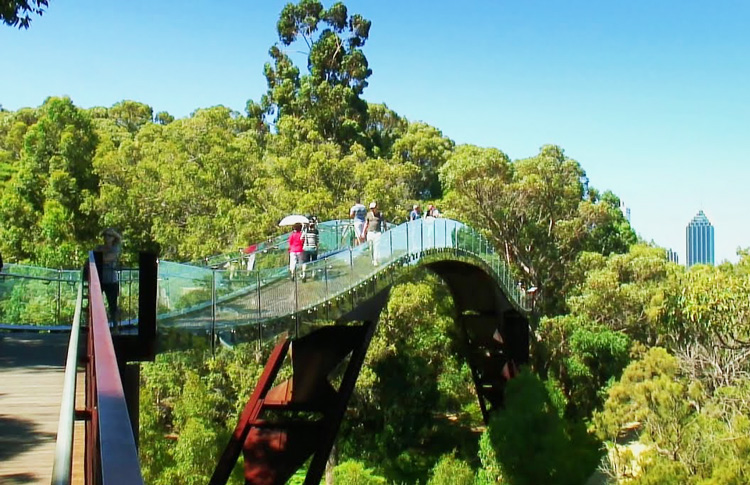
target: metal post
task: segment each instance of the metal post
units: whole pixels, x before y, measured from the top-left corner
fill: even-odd
[[[132,274],[132,270],[130,270],[129,273],[128,288],[129,286],[128,299],[128,313],[131,319],[134,314],[135,314],[132,310],[132,279],[133,281]]]
[[[407,223],[405,227],[406,229],[406,251],[407,259],[409,258],[410,254],[409,241],[410,223]]]
[[[421,254],[424,249],[424,243],[423,239],[424,233],[423,229],[424,227],[423,221],[421,224],[420,222],[420,241],[419,256],[421,259]]]
[[[256,281],[257,303],[258,327],[258,349],[260,350],[262,343],[263,338],[261,318],[262,317],[261,306],[261,285],[260,270],[256,270]]]
[[[447,225],[447,220],[443,219],[443,244],[442,246],[444,250],[447,246],[448,244]]]
[[[56,316],[56,320],[55,324],[60,325],[61,301],[61,286],[62,270],[58,268],[57,283],[57,293]]]
[[[393,256],[393,235],[392,231],[389,231],[389,239],[390,249],[390,253],[391,259]]]
[[[323,263],[324,267],[325,294],[326,319],[330,319],[330,302],[326,301],[330,298],[329,291],[329,285],[327,271],[328,264],[327,263],[327,259],[324,259]]]
[[[211,283],[211,331],[210,335],[211,341],[211,350],[213,356],[215,353],[215,334],[216,312],[216,277],[215,279],[216,270],[212,268],[211,271],[212,278]]]
[[[299,333],[299,328],[300,320],[298,298],[299,293],[298,290],[298,286],[299,278],[296,276],[297,270],[295,266],[295,272],[293,280],[294,286],[294,298],[295,320],[295,338],[299,338],[300,334]]]

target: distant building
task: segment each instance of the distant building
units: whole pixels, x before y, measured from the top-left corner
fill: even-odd
[[[630,208],[626,206],[624,202],[620,201],[620,210],[622,211],[623,215],[628,222],[631,223],[631,212]]]
[[[691,221],[686,228],[686,265],[689,267],[695,264],[714,264],[714,253],[715,249],[714,242],[714,228],[702,210],[701,209]]]
[[[671,248],[666,251],[666,254],[668,261],[678,264],[679,264],[679,260],[678,253],[674,251]]]

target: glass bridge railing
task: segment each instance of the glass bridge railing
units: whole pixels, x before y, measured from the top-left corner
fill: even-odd
[[[72,324],[75,310],[77,295],[77,284],[81,279],[82,271],[55,269],[26,265],[6,263],[0,273],[0,325],[7,326],[68,327]],[[120,289],[119,305],[121,310],[121,321],[137,318],[138,310],[138,269],[121,269],[119,273]]]
[[[287,257],[288,241],[288,233],[249,246],[250,251],[246,253],[246,248],[239,248],[235,251],[211,256],[187,263],[194,266],[209,267],[217,269],[244,269],[251,270],[265,268],[273,268],[282,266]],[[317,227],[319,232],[319,254],[325,255],[353,245],[354,239],[354,230],[351,220],[332,220],[319,223]]]
[[[312,309],[325,309],[324,316],[335,316],[333,310],[364,282],[394,266],[410,264],[431,252],[453,250],[456,255],[468,255],[481,259],[505,290],[505,294],[520,308],[529,309],[526,295],[515,282],[502,259],[487,240],[468,226],[454,220],[426,218],[396,226],[382,234],[377,242],[354,246],[353,228],[350,220],[327,221],[319,224],[320,238],[319,260],[298,268],[298,277],[292,281],[288,272],[287,234],[256,246],[256,258],[249,270],[247,255],[240,255],[235,259],[227,258],[219,266],[175,263],[163,260],[159,262],[158,317],[161,327],[197,330],[209,333],[256,324],[256,333],[262,333],[266,325],[276,328],[279,319],[295,316]],[[62,270],[7,263],[0,275],[0,324],[47,326],[69,326],[73,318],[76,296],[76,285],[82,274],[76,270]],[[138,269],[120,269],[120,323],[134,322],[138,314]]]
[[[355,246],[347,245],[347,223],[335,224],[330,248],[335,248],[325,257],[299,267],[294,278],[289,274],[286,248],[277,267],[248,270],[240,265],[224,269],[214,269],[164,261],[159,262],[159,331],[171,328],[191,331],[211,336],[225,334],[244,327],[244,340],[277,333],[280,325],[298,324],[307,314],[335,318],[343,313],[346,305],[354,306],[353,292],[361,292],[365,282],[382,277],[392,269],[416,263],[420,258],[441,257],[446,259],[469,258],[485,267],[501,285],[507,297],[521,310],[529,310],[527,295],[515,281],[502,258],[482,235],[460,222],[442,218],[427,218],[399,225],[381,234],[378,240]]]

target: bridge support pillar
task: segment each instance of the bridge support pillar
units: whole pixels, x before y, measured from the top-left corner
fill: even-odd
[[[471,371],[484,420],[488,422],[492,411],[503,406],[506,382],[515,375],[519,366],[528,363],[529,358],[528,339],[528,323],[522,315],[514,310],[507,310],[500,315],[494,314],[465,314],[456,319],[462,329],[468,353],[467,358]]]
[[[226,448],[209,483],[213,485],[225,485],[241,451],[244,456],[244,472],[246,484],[272,485],[284,483],[312,456],[304,484],[318,484],[325,470],[325,466],[376,326],[374,322],[366,322],[362,325],[332,326],[323,327],[295,340],[284,338],[277,344]],[[274,386],[274,382],[287,356],[291,361],[292,377]],[[330,380],[331,374],[346,361],[337,390]]]

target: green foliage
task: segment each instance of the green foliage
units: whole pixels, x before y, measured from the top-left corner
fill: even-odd
[[[272,122],[278,121],[282,116],[292,116],[312,121],[324,138],[348,146],[357,141],[363,142],[368,106],[361,97],[371,72],[362,49],[368,38],[371,23],[358,14],[349,15],[346,6],[338,2],[326,10],[317,0],[302,0],[297,4],[287,4],[281,13],[276,27],[282,46],[289,46],[299,40],[303,41],[308,50],[308,74],[303,75],[279,45],[274,45],[269,52],[273,62],[265,65],[264,72],[268,85],[268,92],[262,97],[260,106],[248,102],[248,114],[258,116],[265,112]]]
[[[502,466],[498,460],[490,435],[489,430],[485,430],[480,437],[478,454],[481,462],[481,466],[477,472],[476,481],[476,485],[503,485],[506,483],[503,478]]]
[[[571,293],[568,303],[572,313],[617,332],[622,332],[641,343],[652,345],[663,343],[670,336],[665,325],[666,303],[666,295],[674,291],[674,278],[681,272],[681,268],[668,262],[662,249],[639,244],[633,246],[626,254],[612,254],[605,258],[597,258],[592,255],[584,253],[576,264],[576,272],[584,275],[583,280]]]
[[[641,359],[630,364],[619,381],[611,387],[603,411],[594,414],[594,428],[597,434],[611,443],[617,442],[626,430],[638,430],[638,439],[647,446],[647,452],[638,460],[642,470],[635,483],[643,484],[670,483],[704,484],[709,483],[744,483],[750,471],[745,458],[750,450],[750,421],[747,417],[750,410],[750,382],[745,378],[738,381],[736,385],[722,387],[709,394],[699,381],[686,380],[680,369],[681,361],[660,348],[652,348]]]
[[[9,26],[28,29],[31,21],[30,14],[42,15],[50,0],[8,0],[0,3],[0,21]]]
[[[468,463],[462,460],[458,459],[452,454],[442,456],[432,470],[432,475],[426,485],[474,485],[474,473]]]
[[[333,473],[334,483],[338,484],[359,485],[385,485],[387,482],[385,478],[375,475],[373,471],[367,468],[360,462],[352,460],[348,460],[335,467]]]
[[[6,185],[0,205],[0,238],[3,250],[20,260],[30,259],[49,267],[79,267],[83,260],[80,244],[92,243],[97,235],[97,218],[92,205],[98,194],[99,181],[92,169],[92,160],[98,141],[91,121],[85,112],[75,107],[69,98],[48,98],[35,115],[36,121],[28,126],[23,135],[23,146],[18,154],[17,169]],[[23,129],[21,125],[16,124],[12,130]],[[12,141],[5,146],[13,146]]]
[[[226,445],[239,415],[262,371],[264,361],[251,346],[241,345],[234,349],[221,349],[214,358],[200,351],[175,352],[158,354],[155,363],[143,364],[141,376],[141,438],[140,455],[144,479],[149,483],[161,484],[174,483],[207,483],[221,452]],[[240,466],[236,468],[230,483],[242,483]]]
[[[518,377],[510,381],[506,394],[506,403],[504,411],[494,414],[490,421],[489,435],[501,473],[486,471],[484,477],[500,476],[510,485],[536,484],[541,483],[582,484],[595,468],[599,457],[597,444],[587,437],[579,425],[563,421],[553,403],[543,382],[527,370],[523,370]],[[483,462],[493,463],[485,450]]]
[[[561,148],[549,145],[542,147],[538,155],[511,163],[505,154],[495,148],[485,149],[467,145],[458,147],[440,170],[440,180],[446,191],[446,202],[465,218],[473,226],[481,229],[503,254],[525,286],[538,288],[538,308],[543,314],[554,315],[565,311],[564,299],[572,283],[570,273],[579,254],[584,250],[596,250],[608,254],[613,251],[625,250],[634,237],[620,211],[614,208],[611,199],[598,200],[595,189],[584,190],[585,173],[579,164],[565,156]]]
[[[612,379],[618,378],[630,359],[630,339],[625,335],[598,324],[590,322],[584,318],[567,315],[543,320],[540,325],[539,332],[542,343],[538,348],[539,352],[535,359],[543,363],[545,372],[559,384],[564,396],[563,401],[567,403],[567,415],[578,418],[584,418],[604,402],[599,392]]]
[[[372,342],[351,403],[349,418],[343,423],[337,447],[342,458],[362,459],[391,481],[412,483],[426,480],[431,469],[440,456],[456,448],[463,460],[476,461],[476,436],[471,429],[480,423],[480,419],[470,374],[454,356],[457,352],[453,345],[452,301],[445,286],[434,277],[421,278],[424,273],[415,273],[415,281],[395,286]]]
[[[442,197],[442,191],[438,177],[438,171],[452,153],[455,142],[443,136],[440,130],[424,123],[409,123],[406,132],[393,143],[392,150],[394,158],[414,165],[419,168],[419,180],[415,187],[415,192],[409,197],[422,200]]]

